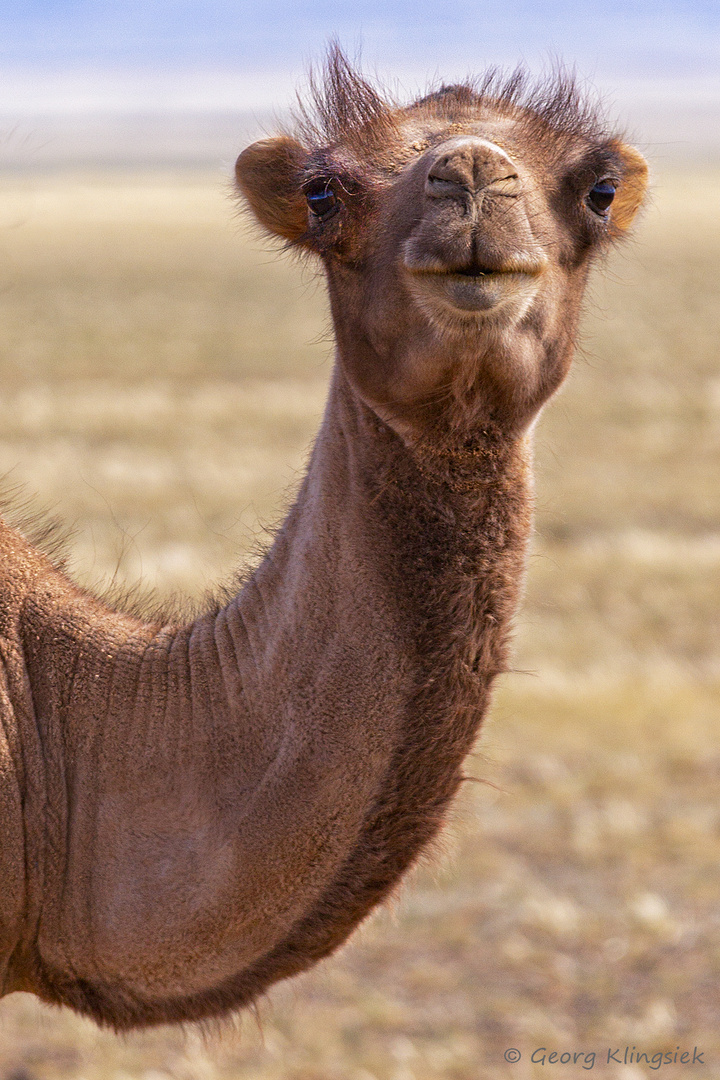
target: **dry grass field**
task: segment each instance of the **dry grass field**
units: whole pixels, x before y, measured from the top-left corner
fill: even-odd
[[[471,769],[490,784],[468,784],[439,857],[416,872],[392,907],[377,914],[340,954],[304,978],[274,990],[255,1016],[216,1032],[158,1030],[123,1039],[18,994],[0,1004],[1,1080],[554,1080],[594,1073],[623,1080],[653,1076],[720,1076],[720,173],[663,175],[637,238],[597,276],[588,305],[582,348],[569,386],[548,410],[539,430],[537,531],[517,638],[517,673],[505,678]],[[84,583],[133,583],[194,599],[247,560],[290,497],[321,412],[330,352],[323,289],[310,270],[279,258],[237,222],[221,176],[0,177],[0,470],[70,525],[73,572]],[[540,1048],[586,1055],[572,1063],[530,1060]],[[678,1053],[677,1064],[637,1064],[632,1054]],[[681,1064],[679,1054],[696,1046],[705,1064]],[[509,1047],[522,1055],[513,1065],[502,1057]]]

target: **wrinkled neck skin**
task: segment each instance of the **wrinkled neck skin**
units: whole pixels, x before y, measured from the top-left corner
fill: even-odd
[[[31,990],[49,1002],[67,1004],[117,1029],[212,1016],[250,1002],[275,981],[296,973],[333,951],[392,888],[439,829],[487,707],[492,680],[506,667],[506,640],[520,585],[530,518],[527,437],[491,426],[434,450],[400,436],[352,388],[339,358],[327,410],[298,499],[264,561],[230,603],[187,626],[151,625],[114,612],[76,587],[7,525],[0,532],[5,601],[0,616],[0,811],[4,825],[0,901],[0,974],[5,990]]]

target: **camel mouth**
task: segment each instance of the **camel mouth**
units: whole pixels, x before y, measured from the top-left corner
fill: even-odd
[[[431,300],[443,307],[452,309],[456,313],[475,315],[486,313],[505,305],[509,302],[521,300],[523,308],[528,305],[537,293],[539,277],[545,264],[539,260],[522,259],[497,268],[479,263],[457,268],[443,267],[429,267],[417,268],[407,266],[410,288],[417,298],[425,301]]]
[[[503,261],[495,264],[484,263],[479,259],[474,259],[467,264],[458,266],[443,261],[435,255],[427,256],[419,255],[415,252],[406,252],[403,262],[405,269],[414,275],[429,275],[477,278],[507,275],[523,275],[532,277],[540,275],[549,263],[545,254],[517,253]]]
[[[494,273],[502,272],[486,266],[471,266],[459,269],[453,272],[456,275],[466,277],[483,277],[488,276]]]

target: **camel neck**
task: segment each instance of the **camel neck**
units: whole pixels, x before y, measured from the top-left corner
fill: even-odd
[[[494,597],[501,607],[494,620],[506,630],[521,581],[525,548],[531,525],[530,447],[528,438],[511,439],[489,426],[455,443],[422,437],[410,446],[358,399],[337,371],[320,435],[307,480],[321,492],[322,515],[336,513],[342,521],[352,514],[357,518],[355,535],[366,543],[364,557],[377,566],[390,593],[405,611],[403,618],[424,625],[439,620],[446,637],[452,611],[460,617],[459,595],[477,598],[478,590]],[[469,612],[470,621],[461,632],[470,640],[487,632]]]
[[[500,447],[486,440],[482,453],[472,451],[454,457],[414,453],[336,379],[310,466],[297,521],[290,520],[289,551],[303,533],[302,511],[315,504],[307,523],[318,548],[332,554],[320,569],[331,621],[320,620],[327,645],[323,660],[305,680],[305,722],[318,706],[332,670],[333,718],[325,713],[322,728],[352,747],[349,787],[338,772],[335,794],[340,803],[362,784],[372,793],[355,840],[321,892],[288,934],[243,974],[242,989],[249,999],[274,981],[303,970],[308,962],[330,954],[390,890],[437,832],[462,779],[461,766],[474,741],[488,707],[493,679],[506,668],[507,637],[521,582],[530,518],[525,444]],[[314,603],[302,615],[299,625],[313,632]],[[486,463],[470,484],[471,458]]]

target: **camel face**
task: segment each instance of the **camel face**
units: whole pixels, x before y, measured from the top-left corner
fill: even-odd
[[[619,144],[597,146],[585,137],[566,138],[563,155],[548,144],[540,125],[533,140],[527,116],[468,118],[462,123],[423,125],[420,105],[405,128],[405,151],[415,158],[377,178],[368,224],[346,225],[340,244],[322,250],[342,356],[352,354],[343,343],[368,340],[373,348],[344,362],[358,391],[392,425],[412,439],[430,426],[470,437],[474,429],[493,421],[506,429],[524,429],[566,376],[572,356],[566,342],[574,339],[590,263],[626,227],[623,212],[625,176],[641,166],[637,155]],[[341,192],[326,228],[341,236],[345,203]],[[606,208],[593,205],[597,186],[607,187],[611,200]]]
[[[527,90],[517,76],[504,83],[489,78],[478,90],[469,85],[446,87],[406,107],[392,107],[336,56],[323,89],[314,88],[316,116],[302,121],[294,135],[256,143],[239,157],[236,172],[239,187],[261,224],[298,248],[320,257],[327,275],[340,363],[360,398],[411,442],[432,430],[434,438],[456,440],[491,422],[509,433],[525,430],[568,372],[587,273],[593,257],[626,232],[644,195],[647,169],[640,155],[607,132],[570,82]]]

